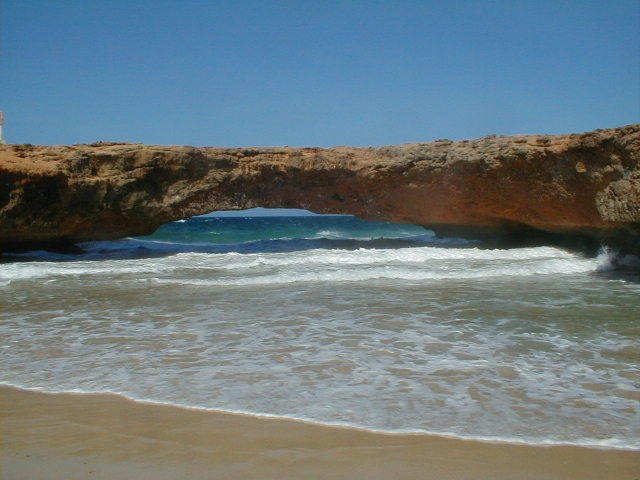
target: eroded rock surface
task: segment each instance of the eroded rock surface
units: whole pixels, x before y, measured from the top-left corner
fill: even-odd
[[[99,143],[88,145],[58,146],[0,145],[0,244],[5,249],[18,249],[152,233],[163,223],[215,210],[266,207],[296,207],[324,213],[350,213],[366,219],[380,219],[424,225],[449,233],[527,236],[547,232],[608,242],[627,250],[637,251],[640,244],[640,124],[573,135],[535,135],[485,138],[453,142],[448,140],[377,148],[209,148]]]

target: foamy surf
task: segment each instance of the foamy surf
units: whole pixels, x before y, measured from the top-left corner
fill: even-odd
[[[176,222],[166,238],[131,239],[84,244],[85,253],[71,255],[31,252],[0,265],[0,299],[5,317],[0,325],[0,382],[47,391],[78,392],[116,392],[132,399],[200,409],[295,419],[389,433],[421,433],[497,441],[637,448],[637,348],[640,289],[638,283],[611,280],[600,272],[612,266],[607,251],[593,259],[552,247],[485,249],[454,239],[438,239],[424,231],[405,239],[406,226],[365,225],[346,219],[314,219],[312,223],[262,222],[254,232],[256,221]],[[330,232],[353,238],[320,239],[296,238]],[[221,229],[211,236],[212,224]]]
[[[181,282],[197,285],[241,285],[322,281],[364,281],[376,279],[394,279],[411,281],[533,275],[586,273],[610,268],[607,257],[587,258],[552,247],[486,250],[474,248],[417,247],[392,249],[325,250],[321,249],[282,253],[239,254],[235,252],[223,253],[180,253],[162,258],[115,260],[81,260],[74,262],[31,261],[5,264],[0,270],[0,285],[16,280],[45,279],[67,276],[142,275],[164,273],[170,278],[149,278],[160,283]],[[192,279],[182,277],[181,272],[215,271],[242,272],[243,278],[216,278]],[[276,273],[263,274],[264,270],[271,267],[278,269]]]
[[[168,406],[181,409],[214,413],[229,414],[257,418],[290,421],[326,427],[336,427],[393,436],[416,435],[424,435],[444,438],[493,443],[534,446],[569,446],[595,448],[609,450],[640,451],[640,442],[629,445],[620,439],[614,438],[595,440],[587,438],[570,441],[559,441],[552,439],[462,435],[451,432],[432,431],[419,429],[403,429],[389,430],[342,422],[333,422],[319,421],[312,418],[281,415],[243,410],[222,409],[162,401],[146,398],[137,398],[121,392],[111,391],[91,391],[78,389],[66,390],[47,390],[36,387],[30,387],[0,382],[0,386],[22,390],[54,395],[114,395],[141,404]]]

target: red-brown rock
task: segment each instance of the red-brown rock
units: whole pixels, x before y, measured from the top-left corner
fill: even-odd
[[[163,223],[214,210],[262,207],[297,207],[325,213],[350,213],[366,219],[380,219],[418,224],[471,235],[506,233],[526,236],[536,231],[600,239],[634,250],[640,243],[640,124],[580,134],[495,137],[453,142],[448,140],[377,148],[204,148],[102,143],[68,146],[0,145],[0,245],[7,249],[115,238],[150,233]]]

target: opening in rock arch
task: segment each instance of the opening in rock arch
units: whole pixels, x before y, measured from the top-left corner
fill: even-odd
[[[173,222],[164,225],[151,235],[135,238],[140,242],[162,244],[179,245],[186,249],[202,249],[249,252],[278,251],[291,251],[324,248],[332,249],[339,248],[349,249],[364,248],[389,248],[428,245],[437,241],[433,232],[420,226],[379,221],[366,221],[352,215],[336,214],[317,214],[306,210],[298,209],[253,208],[248,210],[226,211],[218,211]]]

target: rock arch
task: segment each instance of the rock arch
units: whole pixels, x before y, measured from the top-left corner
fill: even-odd
[[[530,235],[533,231],[603,240],[634,250],[640,243],[640,124],[581,134],[551,136],[541,135],[485,138],[454,142],[449,140],[376,148],[204,148],[107,143],[67,146],[0,145],[0,245],[7,249],[106,239],[150,233],[163,223],[214,210],[271,207],[305,208],[318,213],[350,213],[366,219],[379,219],[424,225],[441,231],[477,235],[502,233]]]

